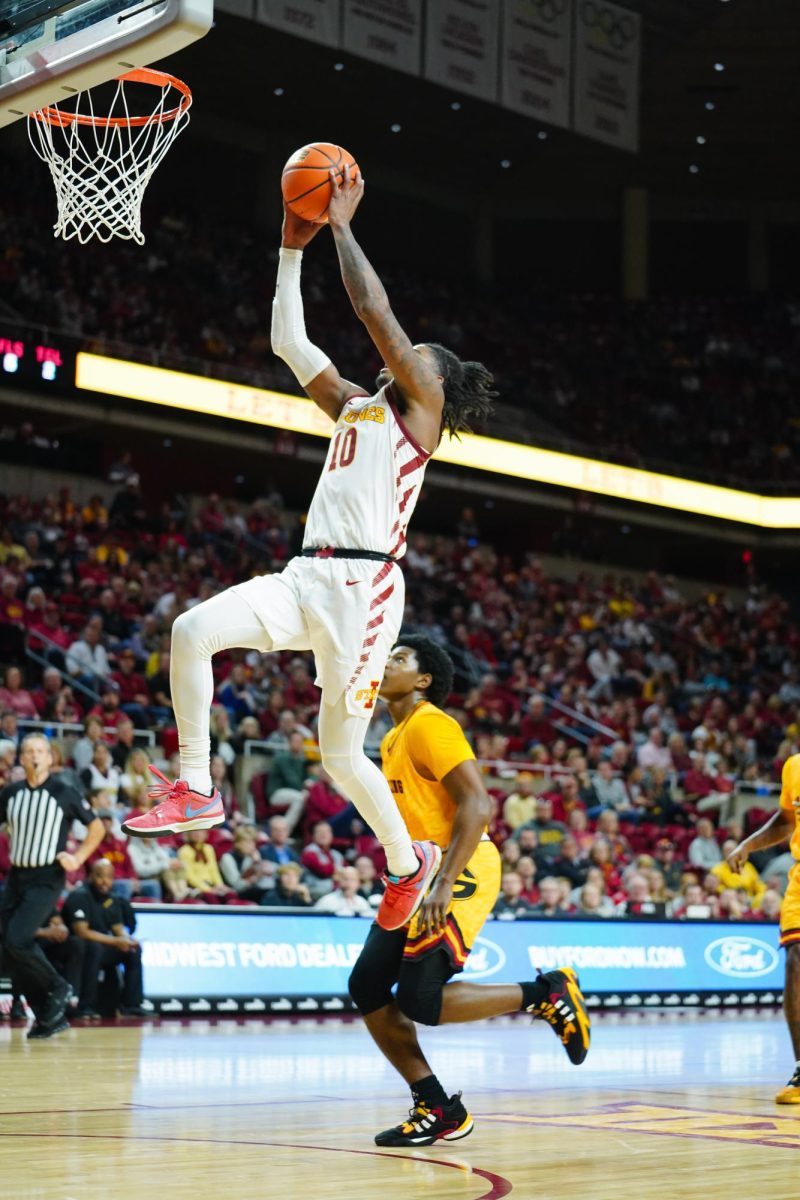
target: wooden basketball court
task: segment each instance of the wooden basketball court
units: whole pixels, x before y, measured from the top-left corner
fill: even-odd
[[[774,1106],[773,1094],[792,1072],[788,1040],[778,1013],[614,1014],[596,1019],[592,1054],[581,1068],[572,1068],[548,1028],[519,1019],[425,1031],[424,1044],[445,1087],[462,1091],[476,1124],[469,1138],[415,1150],[380,1150],[371,1141],[375,1132],[399,1121],[408,1105],[407,1094],[355,1020],[160,1022],[74,1029],[48,1042],[26,1042],[23,1029],[0,1025],[0,1194],[14,1200],[146,1200],[162,1194],[173,1200],[271,1200],[340,1198],[438,1200],[513,1197],[536,1200],[702,1197],[756,1196],[760,1200],[787,1200],[796,1196],[800,1141],[800,1108]]]

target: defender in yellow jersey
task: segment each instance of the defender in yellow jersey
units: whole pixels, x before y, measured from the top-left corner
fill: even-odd
[[[417,1040],[415,1021],[430,1025],[470,1021],[521,1010],[547,1021],[560,1038],[572,1063],[582,1063],[589,1049],[590,1023],[574,970],[555,970],[518,984],[487,985],[448,981],[460,971],[499,892],[501,869],[499,855],[486,830],[492,809],[473,753],[459,724],[438,707],[452,690],[453,664],[444,650],[429,638],[407,637],[390,654],[380,691],[395,724],[381,745],[384,773],[412,839],[420,832],[443,848],[442,867],[414,919],[402,929],[390,930],[373,925],[349,981],[350,993],[377,1045],[410,1086],[413,1104],[408,1119],[376,1136],[378,1146],[418,1146],[464,1138],[474,1125],[459,1095],[448,1097],[424,1056]]]
[[[782,771],[782,788],[778,810],[762,827],[740,843],[730,854],[728,860],[732,868],[738,872],[746,862],[750,853],[776,845],[790,838],[790,850],[796,862],[790,874],[788,886],[781,907],[781,944],[786,950],[786,972],[784,994],[784,1011],[796,1061],[794,1073],[786,1086],[776,1094],[776,1103],[800,1103],[800,753],[787,758]]]

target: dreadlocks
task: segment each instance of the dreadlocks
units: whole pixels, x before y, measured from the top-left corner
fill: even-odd
[[[445,650],[430,638],[420,635],[411,635],[398,638],[397,644],[414,651],[421,674],[431,674],[431,683],[424,694],[430,703],[439,706],[446,700],[452,689],[454,670],[453,662]]]
[[[482,363],[460,360],[455,353],[436,343],[425,343],[436,356],[442,376],[445,399],[443,411],[443,426],[452,437],[458,437],[459,432],[470,432],[469,418],[484,419],[492,414],[493,400],[498,394],[493,388],[493,376]]]

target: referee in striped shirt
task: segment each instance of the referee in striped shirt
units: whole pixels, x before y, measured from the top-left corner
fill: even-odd
[[[5,960],[18,992],[26,995],[38,1020],[27,1036],[45,1038],[67,1027],[64,1016],[72,989],[48,961],[35,937],[37,930],[45,926],[64,888],[65,872],[77,870],[100,844],[105,828],[80,791],[57,774],[51,776],[52,754],[49,740],[41,734],[29,734],[21,742],[20,759],[26,778],[0,790],[0,826],[5,823],[9,829],[11,867],[0,903],[0,923]],[[73,855],[65,849],[72,821],[81,821],[87,828],[86,838]]]

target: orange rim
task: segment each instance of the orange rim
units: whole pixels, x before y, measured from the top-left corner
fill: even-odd
[[[113,117],[91,116],[62,111],[56,106],[46,107],[32,114],[37,120],[61,127],[75,123],[100,127],[124,126],[133,127],[141,127],[150,124],[163,124],[171,121],[187,111],[192,102],[192,92],[188,85],[170,74],[148,68],[138,68],[117,78],[121,82],[131,82],[142,83],[160,87],[172,86],[180,92],[183,98],[178,106],[165,112],[152,114],[148,116],[122,117]]]

